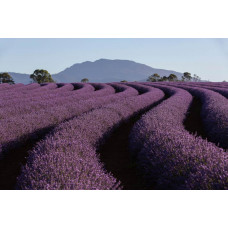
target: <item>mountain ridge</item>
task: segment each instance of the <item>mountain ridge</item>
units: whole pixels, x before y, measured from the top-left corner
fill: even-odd
[[[176,74],[179,79],[183,74],[179,72],[172,70],[168,70],[164,69],[154,68],[145,64],[136,62],[131,60],[127,60],[115,59],[114,60],[102,58],[94,61],[87,61],[80,63],[76,63],[60,72],[52,75],[53,79],[58,82],[63,82],[67,83],[72,82],[80,82],[82,78],[88,78],[90,82],[104,82],[104,83],[124,80],[131,81],[145,81],[151,74],[157,73],[161,76],[172,74]],[[30,75],[28,74],[24,74],[12,72],[8,72],[13,78],[16,83],[22,83],[27,84],[31,82]]]

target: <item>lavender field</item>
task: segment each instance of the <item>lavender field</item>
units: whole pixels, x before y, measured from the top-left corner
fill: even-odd
[[[5,84],[0,85],[1,100],[0,105],[0,189],[22,189],[39,190],[43,189],[64,190],[70,189],[87,190],[103,190],[126,189],[130,190],[191,189],[228,189],[228,83],[194,82],[148,82],[144,83],[132,82],[126,83],[55,83],[39,84],[33,83],[28,85],[20,84],[11,85]]]

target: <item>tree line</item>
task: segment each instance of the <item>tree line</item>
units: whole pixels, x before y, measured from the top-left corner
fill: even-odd
[[[52,77],[50,73],[46,70],[42,70],[44,69],[40,70],[35,70],[33,74],[30,75],[30,78],[34,81],[32,82],[40,83],[55,82]],[[83,83],[87,83],[90,81],[86,78],[84,78],[80,81]]]
[[[38,69],[34,71],[33,74],[30,75],[30,79],[32,79],[31,83],[40,83],[38,84],[45,83],[50,83],[55,82],[50,73],[46,70],[40,69]],[[4,73],[0,73],[0,84],[5,83],[11,84],[15,84],[15,83],[12,77],[9,73],[5,72]],[[84,78],[80,81],[83,83],[87,83],[90,81],[86,78]]]
[[[5,72],[6,73],[0,73],[0,84],[5,83],[11,84],[15,84],[14,80],[13,79],[9,74]]]
[[[201,78],[195,74],[192,77],[190,72],[184,72],[180,80],[175,74],[170,74],[168,77],[166,76],[161,77],[159,74],[155,73],[152,75],[148,77],[147,81],[150,82],[170,81],[192,81],[196,82],[201,81]],[[30,76],[31,82],[40,84],[42,83],[46,83],[55,82],[52,77],[50,73],[46,70],[40,69],[36,69]],[[9,74],[10,73],[0,73],[0,84],[5,83],[11,84],[15,84],[15,83],[13,79]],[[88,78],[84,78],[80,81],[83,83],[88,83],[89,81],[89,79]],[[120,82],[126,82],[128,81],[124,80]]]
[[[168,81],[192,81],[196,82],[201,81],[201,78],[195,74],[193,75],[195,76],[191,76],[191,73],[187,72],[184,72],[182,77],[180,78],[182,79],[178,79],[178,77],[174,74],[170,74],[168,77],[166,76],[161,77],[159,74],[155,73],[152,75],[148,77],[147,81],[150,82]]]

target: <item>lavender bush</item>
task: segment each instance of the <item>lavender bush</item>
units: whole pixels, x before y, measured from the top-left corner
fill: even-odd
[[[192,100],[192,96],[186,91],[181,89],[165,86],[155,85],[169,93],[172,96],[144,115],[135,125],[130,136],[130,145],[135,156],[137,157],[139,169],[142,173],[145,183],[148,188],[163,189],[228,189],[228,165],[227,160],[228,156],[224,150],[207,141],[193,135],[186,131],[183,124],[189,106]]]
[[[228,162],[227,158],[228,138],[228,102],[227,97],[228,83],[190,82],[122,83],[51,83],[39,84],[33,83],[28,85],[18,84],[12,85],[0,84],[0,171],[0,183],[7,182],[3,188],[15,185],[17,177],[17,189],[121,189],[123,183],[110,173],[101,162],[98,152],[103,144],[108,145],[109,139],[113,138],[123,124],[128,127],[134,125],[129,136],[129,149],[136,162],[132,166],[137,166],[139,172],[142,176],[144,188],[149,189],[228,189]],[[201,118],[205,132],[204,139],[186,130],[185,121],[194,112],[195,98],[201,101],[197,107],[201,112],[197,118]],[[22,162],[24,164],[20,176],[17,170]],[[25,160],[28,150],[30,150],[28,156]],[[149,111],[142,115],[147,109]],[[127,145],[127,140],[123,143]],[[136,119],[140,120],[134,123]]]
[[[45,140],[41,142],[30,152],[27,165],[23,169],[21,176],[18,179],[18,183],[17,187],[21,189],[119,189],[119,183],[114,177],[105,170],[99,159],[99,157],[96,153],[97,148],[113,130],[116,127],[135,113],[153,104],[163,98],[164,94],[162,91],[144,86],[133,84],[137,89],[145,92],[144,94],[134,97],[125,98],[118,102],[103,106],[79,117],[77,117],[58,126]]]
[[[0,156],[4,156],[7,152],[9,150],[16,147],[27,140],[32,139],[36,139],[39,135],[44,133],[46,129],[54,126],[65,120],[72,118],[81,114],[89,111],[95,108],[101,107],[102,105],[114,102],[124,98],[132,96],[137,94],[137,91],[124,85],[118,86],[126,89],[122,92],[116,93],[113,87],[108,85],[103,85],[103,89],[95,91],[92,98],[86,100],[78,101],[78,100],[67,102],[59,106],[53,107],[49,109],[35,110],[33,112],[23,115],[14,116],[10,118],[1,120],[0,132],[1,136],[0,142],[1,144],[0,151]]]
[[[184,84],[180,85],[174,85],[189,91],[190,92],[195,96],[200,98],[202,103],[201,119],[202,119],[207,136],[210,141],[215,143],[226,149],[228,148],[228,114],[227,116],[228,110],[228,100],[223,96],[211,90],[202,88],[186,86],[187,85]]]

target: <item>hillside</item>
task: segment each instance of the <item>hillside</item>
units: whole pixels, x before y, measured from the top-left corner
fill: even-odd
[[[19,83],[28,84],[32,81],[31,80],[29,77],[30,76],[29,74],[25,74],[12,72],[8,72],[12,77],[14,79],[15,83]]]
[[[170,70],[161,69],[153,68],[147,65],[127,60],[118,60],[100,59],[93,62],[89,61],[84,62],[75,64],[68,68],[56,74],[52,74],[53,78],[56,82],[63,82],[67,83],[72,82],[80,82],[82,78],[88,78],[90,82],[117,82],[122,80],[133,81],[145,81],[151,74],[157,73],[162,76],[166,75],[167,76],[172,73],[177,75],[179,79],[182,75],[182,73]],[[16,83],[20,83],[27,84],[31,82],[31,79],[29,78],[29,74],[24,74],[12,72],[8,72],[13,78]]]
[[[81,63],[75,64],[72,66],[57,74],[52,76],[59,82],[68,82],[79,81],[83,78],[88,78],[92,82],[109,82],[125,80],[130,81],[146,81],[147,77],[153,73],[157,73],[161,75],[161,76],[168,75],[172,73],[176,74],[178,77],[182,77],[182,73],[174,71],[169,70],[159,69],[153,68],[144,64],[137,63],[133,61],[125,60],[115,60],[102,59],[92,62],[88,61]]]

